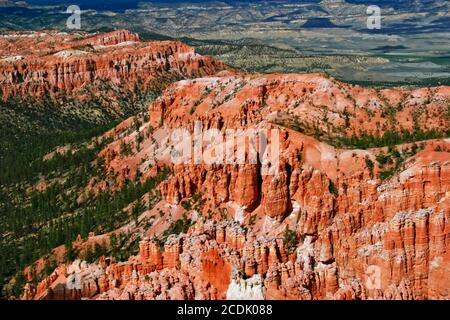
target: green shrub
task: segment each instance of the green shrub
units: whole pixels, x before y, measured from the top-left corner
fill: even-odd
[[[284,237],[283,240],[286,251],[290,254],[294,253],[298,245],[298,239],[295,231],[290,230],[287,225],[284,233]]]

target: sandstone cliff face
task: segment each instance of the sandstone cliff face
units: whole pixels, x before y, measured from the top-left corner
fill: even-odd
[[[0,91],[4,97],[20,95],[40,96],[44,94],[61,95],[82,94],[82,90],[91,86],[100,90],[103,81],[112,84],[123,84],[131,88],[135,85],[154,85],[164,81],[163,77],[170,78],[200,76],[215,73],[225,68],[222,63],[211,58],[201,56],[196,54],[193,48],[178,42],[166,41],[144,42],[140,40],[138,35],[125,30],[120,30],[109,33],[97,35],[92,37],[87,34],[78,35],[59,33],[10,34],[0,38],[0,74]]]
[[[98,155],[104,157],[111,179],[118,181],[140,177],[144,180],[158,167],[170,166],[172,176],[160,186],[163,201],[158,208],[174,219],[182,211],[196,221],[187,234],[168,237],[163,249],[151,239],[162,234],[162,217],[155,210],[148,212],[157,221],[144,233],[148,238],[140,243],[139,254],[125,262],[104,261],[91,265],[80,263],[57,270],[37,288],[28,287],[26,298],[59,298],[85,297],[97,299],[218,299],[231,298],[300,299],[448,299],[450,284],[448,274],[450,267],[450,140],[443,139],[423,142],[422,148],[404,158],[404,163],[387,179],[380,179],[381,167],[376,158],[384,149],[354,150],[337,148],[309,136],[310,130],[321,131],[323,140],[339,132],[359,136],[366,132],[376,135],[388,130],[442,130],[450,127],[450,120],[447,115],[450,92],[448,87],[413,90],[377,90],[347,85],[320,75],[221,75],[214,77],[181,81],[168,88],[162,96],[149,106],[149,120],[131,133],[127,129],[136,119],[131,119],[107,134],[116,140]],[[274,165],[263,156],[256,163],[236,164],[195,164],[193,160],[175,164],[169,160],[176,145],[168,139],[173,129],[181,127],[193,129],[195,121],[202,121],[203,130],[213,128],[224,134],[226,129],[279,129],[280,160]],[[132,151],[130,155],[120,155],[121,143],[130,143]],[[202,200],[194,208],[182,205],[196,197]],[[225,144],[217,142],[204,148],[205,153]],[[71,289],[69,278],[80,278],[79,284]],[[289,241],[287,229],[293,231],[297,241]],[[275,175],[264,174],[266,168],[277,169]],[[134,141],[140,133],[144,138],[138,147]],[[392,108],[396,111],[396,121],[391,120]],[[244,155],[247,159],[251,154],[247,149]],[[398,146],[406,150],[409,146]]]

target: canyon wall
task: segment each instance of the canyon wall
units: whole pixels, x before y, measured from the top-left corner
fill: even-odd
[[[443,135],[450,126],[448,114],[450,87],[379,90],[346,84],[322,75],[223,75],[176,82],[149,106],[148,119],[133,118],[106,134],[115,140],[101,152],[111,184],[127,180],[146,179],[163,167],[169,167],[173,174],[160,185],[162,200],[157,209],[144,213],[155,220],[151,227],[143,232],[138,254],[123,262],[105,258],[91,265],[78,261],[62,266],[35,288],[29,284],[24,297],[30,299],[72,299],[84,297],[96,299],[217,299],[231,298],[266,299],[448,299],[450,295],[450,209],[450,141],[444,138],[421,141],[400,141],[393,145],[403,160],[387,178],[380,176],[385,169],[377,159],[381,155],[396,157],[394,151],[382,146],[361,149],[336,143],[340,134],[358,139],[370,135],[380,137],[386,132],[414,131],[421,133],[433,130]],[[191,158],[176,165],[170,159],[178,145],[169,138],[174,129],[186,128],[192,131],[196,121],[201,121],[203,130],[214,129],[225,135],[227,129],[243,129],[238,135],[245,136],[245,130],[277,130],[280,149],[277,162],[269,161],[270,147],[260,151],[260,160],[255,163],[235,164],[195,164]],[[169,236],[162,247],[158,241],[170,222],[181,218],[181,211],[193,221],[188,232]],[[227,150],[224,140],[202,146],[203,155],[216,148]],[[131,153],[121,155],[120,148],[124,143],[130,145]],[[139,129],[127,131],[134,119],[140,121]],[[245,159],[249,160],[250,152],[246,149]],[[135,143],[140,134],[143,141]]]
[[[141,41],[138,35],[125,30],[118,30],[110,33],[93,36],[86,34],[78,35],[52,32],[48,33],[10,34],[0,37],[0,76],[0,91],[4,98],[19,95],[40,96],[44,94],[59,95],[83,94],[83,88],[95,87],[99,92],[102,84],[122,84],[132,89],[136,85],[156,85],[169,79],[198,76],[213,74],[226,68],[221,62],[208,57],[203,57],[195,53],[194,49],[184,44],[173,41],[155,41],[149,42]]]

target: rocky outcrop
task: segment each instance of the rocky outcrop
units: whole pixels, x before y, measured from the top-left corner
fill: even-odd
[[[402,161],[387,178],[380,175],[382,168],[376,157],[388,153],[388,148],[370,148],[363,150],[330,146],[335,133],[364,137],[363,131],[379,137],[386,131],[419,128],[423,131],[449,128],[448,109],[450,89],[446,87],[412,90],[401,89],[379,90],[347,85],[321,75],[228,75],[180,81],[169,88],[149,108],[149,121],[142,121],[139,130],[125,130],[139,117],[129,120],[107,135],[115,140],[99,154],[105,158],[110,180],[144,179],[152,174],[154,168],[170,167],[172,175],[161,184],[162,201],[155,210],[145,213],[154,223],[145,231],[135,229],[147,237],[140,243],[139,254],[124,262],[106,261],[89,266],[84,264],[79,271],[70,266],[44,280],[34,295],[33,287],[27,286],[26,298],[83,297],[98,299],[223,299],[227,298],[288,299],[449,299],[448,282],[450,237],[450,140],[440,139],[419,142],[415,152],[409,152],[411,144],[397,145]],[[256,161],[251,162],[252,149],[241,153],[246,163],[196,163],[194,158],[175,163],[170,160],[176,152],[177,143],[169,140],[173,130],[182,127],[192,130],[200,120],[203,131],[212,128],[225,135],[227,129],[278,130],[278,135],[270,138],[279,141],[279,161],[269,161],[272,146],[256,151]],[[169,236],[163,246],[151,239],[160,239],[166,229],[184,214],[194,222],[187,234]],[[221,140],[202,146],[203,155],[227,144]],[[74,292],[63,277],[83,279]],[[120,145],[125,142],[131,145],[131,154],[120,155]],[[139,133],[144,137],[138,149],[134,143]],[[242,140],[227,151],[249,144]],[[55,287],[64,282],[63,290],[56,294]],[[397,121],[391,120],[394,107]]]
[[[227,300],[264,300],[263,288],[262,284],[262,280],[260,275],[255,275],[248,279],[243,279],[237,274],[232,276],[232,281],[227,291]]]
[[[289,177],[284,167],[279,173],[273,176],[269,175],[263,179],[261,190],[262,188],[262,205],[265,213],[268,217],[273,218],[283,219],[286,215],[291,209],[291,204],[289,190],[289,185],[288,181]]]
[[[31,49],[22,44],[24,38],[19,34],[13,34],[8,37],[0,38],[0,55],[4,58],[0,59],[0,91],[4,98],[17,95],[32,96],[40,96],[45,94],[56,95],[83,95],[85,89],[101,90],[102,86],[124,85],[131,90],[137,85],[142,88],[159,85],[168,79],[172,79],[213,74],[226,68],[221,62],[208,57],[203,57],[195,53],[194,49],[181,43],[173,41],[142,42],[138,35],[125,30],[119,30],[114,32],[92,36],[85,33],[80,41],[77,36],[62,33],[42,34],[36,33],[27,38]],[[42,47],[42,42],[46,43],[52,49],[49,53]],[[39,38],[40,45],[34,49],[34,38]],[[22,42],[10,48],[9,43],[15,40]],[[13,55],[21,59],[10,59]],[[57,39],[62,42],[56,44]]]
[[[288,254],[282,238],[255,238],[253,234],[244,232],[241,246],[236,235],[237,225],[199,221],[191,229],[189,234],[171,238],[163,249],[148,240],[141,241],[139,255],[122,264],[104,258],[97,264],[89,265],[76,261],[73,265],[60,267],[34,290],[31,285],[27,285],[25,298],[48,299],[77,299],[81,298],[108,299],[229,299],[422,299],[442,299],[448,297],[448,277],[440,277],[448,271],[449,211],[438,211],[434,209],[424,209],[416,212],[399,213],[388,221],[353,230],[344,227],[342,219],[337,217],[331,221],[328,230],[317,235],[306,235],[292,254]]]

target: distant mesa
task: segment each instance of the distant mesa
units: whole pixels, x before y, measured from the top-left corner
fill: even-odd
[[[346,28],[349,26],[339,26],[335,24],[328,18],[312,18],[308,20],[307,21],[306,23],[302,25],[302,28]]]
[[[400,50],[404,50],[409,49],[409,48],[403,45],[386,45],[384,46],[380,46],[373,49],[371,50],[381,51],[385,51]]]
[[[16,1],[0,0],[0,7],[26,7],[28,5],[26,1]]]

